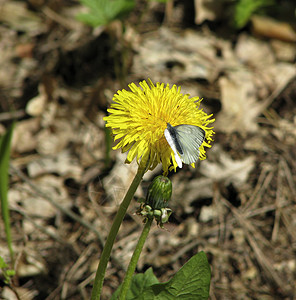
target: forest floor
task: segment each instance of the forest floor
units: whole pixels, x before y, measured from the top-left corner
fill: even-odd
[[[154,83],[162,82],[181,86],[182,93],[203,98],[201,106],[216,119],[214,126],[215,136],[211,148],[207,150],[207,158],[194,168],[186,166],[168,175],[174,186],[170,207],[174,211],[164,230],[154,224],[144,248],[136,272],[143,272],[152,266],[154,273],[161,282],[169,280],[183,264],[199,251],[205,251],[212,270],[210,299],[296,299],[296,95],[296,33],[285,23],[255,15],[250,24],[242,30],[234,30],[225,20],[225,11],[212,11],[203,6],[193,7],[193,1],[176,1],[169,4],[139,1],[124,22],[116,21],[107,27],[93,29],[77,20],[76,15],[84,9],[77,1],[1,1],[0,9],[0,135],[4,134],[14,118],[16,123],[12,141],[9,189],[9,202],[13,242],[16,259],[13,287],[21,299],[89,299],[93,281],[102,248],[119,205],[137,170],[137,163],[125,164],[126,155],[109,149],[103,120],[114,94],[120,89],[128,89],[128,84],[150,78]],[[109,299],[119,285],[143,226],[142,219],[134,214],[140,205],[133,201],[116,240],[103,289],[103,299]],[[144,197],[149,184],[156,175],[163,174],[159,165],[155,170],[147,172],[135,198]],[[2,220],[0,220],[0,254],[9,265],[9,254]],[[1,280],[0,299],[17,299],[14,291]]]

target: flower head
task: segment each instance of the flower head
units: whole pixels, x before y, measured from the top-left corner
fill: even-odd
[[[206,158],[204,147],[209,147],[214,133],[211,127],[206,127],[215,120],[209,118],[213,115],[207,115],[203,110],[199,108],[201,100],[197,97],[189,98],[188,94],[185,95],[181,94],[181,88],[174,85],[170,89],[169,84],[159,83],[154,84],[148,79],[149,86],[146,81],[139,82],[140,88],[133,83],[129,85],[130,91],[124,90],[119,90],[113,97],[113,102],[108,110],[109,116],[104,118],[107,127],[111,127],[116,140],[120,140],[113,149],[117,149],[121,148],[123,153],[128,151],[126,162],[131,163],[135,157],[139,165],[144,167],[149,159],[148,168],[151,170],[155,168],[158,163],[162,163],[165,175],[170,168],[176,170],[178,165],[173,151],[165,137],[164,132],[168,125],[176,126],[184,124],[197,126],[204,130],[205,137],[199,149],[199,159],[202,160]],[[194,163],[190,164],[194,167]]]

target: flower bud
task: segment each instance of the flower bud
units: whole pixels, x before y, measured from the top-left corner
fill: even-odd
[[[143,222],[146,223],[148,219],[155,219],[158,225],[162,228],[164,223],[168,222],[169,217],[173,211],[167,206],[172,194],[172,184],[170,180],[166,177],[162,176],[157,176],[152,182],[149,186],[147,196],[145,201],[141,200],[141,206],[136,213],[143,216],[144,218]]]
[[[158,209],[166,208],[171,197],[172,193],[172,184],[169,178],[161,175],[155,178],[149,186],[145,204],[150,206],[153,210]]]

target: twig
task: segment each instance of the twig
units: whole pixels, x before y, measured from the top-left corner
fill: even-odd
[[[22,208],[18,205],[12,208],[23,216],[30,222],[34,225],[34,227],[38,229],[42,232],[61,243],[65,243],[64,239],[63,239],[58,235],[48,230],[44,227],[37,224]]]
[[[276,200],[275,202],[276,208],[275,212],[274,225],[273,227],[271,239],[273,242],[276,241],[279,229],[281,216],[281,210],[280,208],[281,204],[281,200],[282,190],[281,192],[282,186],[282,182],[280,166],[278,168],[277,181]]]
[[[85,220],[67,208],[64,207],[54,200],[40,189],[22,172],[18,169],[11,165],[10,167],[12,171],[24,181],[38,194],[43,198],[53,205],[55,207],[71,218],[90,230],[95,233],[98,239],[99,245],[102,249],[103,247],[103,238],[102,238],[100,233],[95,229],[95,227]]]
[[[26,114],[25,110],[17,110],[19,111],[6,112],[0,113],[0,122],[2,122],[12,120],[19,119],[25,116]]]
[[[77,30],[79,24],[74,22],[72,19],[65,18],[65,16],[60,15],[56,12],[48,7],[44,7],[42,11],[47,17],[53,20],[57,23],[61,25],[70,30]]]
[[[282,159],[281,160],[280,162],[284,170],[288,183],[289,186],[291,190],[292,194],[293,196],[294,194],[294,199],[295,201],[296,193],[296,189],[295,185],[290,168],[289,168],[286,160]]]
[[[228,207],[230,208],[234,215],[237,221],[241,226],[244,231],[245,234],[249,243],[253,250],[256,258],[258,262],[262,268],[265,272],[268,278],[269,278],[280,288],[284,291],[288,293],[290,293],[290,289],[286,287],[284,282],[282,280],[277,274],[271,263],[270,263],[266,257],[266,256],[261,250],[256,241],[252,235],[256,232],[258,236],[258,231],[254,231],[249,229],[253,226],[251,226],[250,222],[245,219],[244,215],[240,213],[238,209],[237,209],[233,206],[225,199],[224,200],[221,196],[221,201]],[[263,241],[264,237],[260,234],[260,239],[257,238],[257,240]]]
[[[272,179],[274,175],[274,171],[272,169],[268,174],[268,170],[264,170],[264,173],[262,173],[263,171],[263,169],[258,180],[258,182],[250,199],[245,206],[243,210],[244,210],[244,212],[251,209],[251,208],[255,208],[258,202],[261,198],[261,196],[267,188],[271,182]]]

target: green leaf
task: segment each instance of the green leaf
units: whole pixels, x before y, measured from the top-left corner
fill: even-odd
[[[14,126],[14,122],[4,135],[0,137],[0,196],[2,213],[2,217],[4,222],[6,237],[11,257],[13,261],[13,254],[12,245],[11,232],[10,223],[9,210],[7,193],[8,189],[8,177],[9,169],[10,147]]]
[[[10,269],[6,271],[7,276],[9,277],[13,277],[15,274],[15,270]]]
[[[3,258],[0,256],[0,269],[3,269],[8,267],[8,266],[5,262]]]
[[[253,14],[261,8],[269,6],[275,3],[274,2],[273,0],[239,0],[235,8],[235,14],[234,19],[235,25],[237,28],[241,28],[245,26]]]
[[[186,299],[190,300],[192,299],[207,300],[209,296],[209,292],[210,282],[211,276],[210,267],[208,263],[207,258],[204,252],[200,252],[191,258],[174,276],[171,280],[166,283],[153,285],[144,292],[138,299],[149,300],[151,299],[156,300],[167,300],[178,299],[182,300]]]
[[[85,23],[94,27],[105,25],[117,19],[122,19],[134,8],[135,4],[135,0],[80,0],[81,4],[82,4],[89,8],[89,13],[83,14],[79,14],[77,17],[79,20]]]
[[[130,288],[127,295],[126,300],[132,300],[141,299],[141,296],[146,289],[154,284],[158,283],[158,280],[153,273],[152,268],[149,268],[146,272],[142,274],[138,274],[134,276],[133,276]],[[114,300],[118,299],[119,294],[121,286],[122,285],[120,285],[110,300]]]
[[[0,269],[2,270],[3,278],[4,276],[4,281],[6,284],[10,284],[11,278],[15,275],[15,271],[11,269],[7,269],[8,267],[8,266],[5,262],[3,258],[0,255]]]
[[[210,267],[206,256],[204,252],[200,252],[195,255],[176,273],[172,279],[165,283],[158,283],[157,279],[154,275],[150,267],[144,274],[138,274],[133,277],[130,289],[125,300],[181,300],[185,299],[190,300],[194,299],[203,300],[207,300],[209,296],[209,292],[211,275]],[[111,300],[116,300],[118,298],[121,285],[112,296]]]

